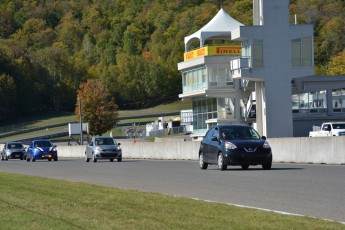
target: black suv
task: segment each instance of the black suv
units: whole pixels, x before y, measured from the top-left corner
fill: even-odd
[[[272,163],[272,153],[271,148],[267,141],[265,136],[260,137],[260,136],[256,130],[249,126],[243,125],[228,124],[226,125],[217,125],[210,128],[201,142],[199,153],[199,165],[201,169],[207,169],[208,164],[217,164],[220,170],[226,170],[227,165],[240,165],[244,169],[248,169],[250,165],[262,165],[263,169],[267,170],[271,169]]]

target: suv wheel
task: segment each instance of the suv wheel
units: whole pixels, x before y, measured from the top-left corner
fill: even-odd
[[[207,169],[208,165],[208,164],[204,162],[204,159],[202,151],[199,156],[199,165],[200,169]]]
[[[272,162],[268,162],[270,163],[262,164],[262,168],[265,170],[270,170],[272,166]]]
[[[220,170],[222,171],[227,169],[227,165],[225,164],[224,159],[222,153],[219,153],[218,158],[218,166],[219,170]]]
[[[241,166],[243,170],[247,170],[249,168],[249,164],[241,164]]]
[[[94,153],[92,155],[92,160],[93,162],[97,162],[97,159]]]
[[[88,162],[90,161],[90,158],[88,158],[86,152],[85,155],[85,161]]]

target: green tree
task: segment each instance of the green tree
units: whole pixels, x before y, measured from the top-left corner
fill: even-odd
[[[48,88],[48,92],[53,101],[54,105],[55,111],[60,111],[60,107],[63,108],[70,108],[70,103],[68,102],[74,101],[75,93],[79,85],[80,79],[80,74],[75,68],[74,64],[75,60],[71,61],[67,52],[66,49],[60,47],[56,45],[52,47],[47,47],[36,52],[32,55],[30,57],[33,62],[41,66],[48,74],[46,84]]]
[[[316,69],[319,74],[323,74],[327,73],[326,68],[331,57],[338,54],[340,52],[345,48],[345,43],[342,35],[345,31],[344,29],[345,25],[344,18],[345,20],[345,15],[344,11],[345,7],[345,2],[341,0],[326,0],[322,1],[316,0],[299,0],[294,2],[296,2],[297,6],[294,10],[298,13],[300,12],[302,21],[303,22],[309,23],[314,25],[315,33],[314,41],[315,55],[315,63]]]
[[[60,23],[57,27],[56,29],[58,34],[58,41],[62,42],[68,49],[71,54],[72,52],[72,54],[80,49],[82,43],[83,35],[83,29],[81,26],[79,21],[73,13],[69,13],[65,15],[64,16]]]
[[[11,120],[15,117],[16,117],[16,104],[17,92],[15,84],[13,78],[10,76],[5,74],[1,74],[0,77],[0,123],[2,123],[6,121]]]
[[[9,9],[3,6],[0,6],[0,38],[8,38],[15,30],[14,19],[12,10]]]
[[[168,97],[177,96],[181,91],[181,74],[176,67],[177,63],[183,61],[184,37],[193,33],[209,22],[219,10],[220,0],[199,0],[155,1],[149,0],[135,1],[121,0],[113,1],[79,0],[54,1],[40,0],[0,0],[0,50],[0,72],[13,77],[18,94],[16,99],[18,114],[39,111],[47,109],[59,108],[71,111],[75,110],[75,97],[81,81],[85,82],[89,79],[97,79],[108,86],[111,95],[115,97],[118,104],[139,108]],[[345,47],[345,40],[341,38],[345,31],[345,0],[291,0],[291,24],[296,13],[298,17],[298,23],[310,23],[314,25],[315,33],[314,40],[316,73],[343,73],[335,64]],[[222,2],[222,8],[235,19],[246,25],[252,25],[252,0],[231,0]],[[191,48],[199,47],[199,42],[194,42]],[[219,41],[209,41],[215,44]]]
[[[117,61],[117,71],[118,75],[116,80],[118,92],[117,92],[121,99],[126,101],[125,105],[126,104],[133,105],[132,107],[138,107],[141,105],[138,103],[148,99],[148,95],[146,93],[144,84],[145,74],[148,68],[143,57],[135,55],[130,55],[122,53],[116,57]]]
[[[89,123],[89,131],[91,135],[101,135],[112,128],[117,123],[117,119],[118,113],[117,114],[118,107],[116,103],[114,98],[110,94],[108,88],[102,82],[98,80],[89,79],[85,84],[81,84],[77,97],[79,103],[80,99],[81,105],[82,117],[84,121]],[[80,116],[80,108],[78,102],[75,111],[78,119]]]
[[[40,49],[52,44],[56,36],[54,30],[50,28],[48,28],[45,21],[41,19],[30,18],[24,23],[22,28],[16,31],[16,32],[12,37],[13,40],[18,41],[26,47],[26,49],[31,50],[35,50]]]
[[[328,21],[325,25],[320,31],[319,40],[317,48],[318,48],[318,52],[316,56],[316,59],[322,64],[327,64],[329,60],[332,56],[337,54],[342,51],[345,47],[345,42],[342,36],[345,32],[345,21],[344,23],[345,17],[343,16],[339,16],[335,17]]]

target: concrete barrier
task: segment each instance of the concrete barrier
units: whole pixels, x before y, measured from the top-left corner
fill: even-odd
[[[345,164],[345,137],[342,136],[338,137],[307,137],[285,138],[272,138],[268,139],[273,151],[273,162],[288,163],[304,163],[327,164]],[[121,142],[120,140],[123,153],[123,158],[132,159],[158,159],[181,160],[197,160],[200,142],[196,141],[179,141],[147,142],[139,142],[135,143],[129,142]],[[60,158],[83,158],[86,146],[58,146],[58,154]]]
[[[80,158],[84,157],[85,153],[86,146],[84,145],[80,146],[57,146],[58,154],[59,157],[72,158]]]
[[[268,139],[273,151],[273,161],[276,162],[310,163],[323,164],[345,164],[345,137],[343,136],[335,137],[313,137],[279,138],[272,138]]]

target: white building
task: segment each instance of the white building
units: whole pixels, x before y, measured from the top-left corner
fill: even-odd
[[[150,135],[150,131],[151,132],[163,131],[164,129],[164,118],[162,117],[158,117],[158,119],[154,121],[156,122],[147,123],[146,126],[146,136],[152,136],[152,134]],[[162,133],[161,135],[163,135]]]
[[[185,127],[185,133],[193,133],[193,110],[181,110],[180,113],[180,121],[181,121],[180,125]]]
[[[245,26],[231,17],[222,8],[209,23],[193,34],[185,37],[185,47],[184,62],[178,63],[178,68],[182,73],[183,93],[179,96],[184,100],[192,100],[193,108],[193,138],[202,137],[212,125],[223,123],[243,123],[252,125],[263,135],[270,137],[280,137],[307,136],[313,124],[318,124],[326,120],[345,120],[345,109],[343,101],[345,84],[345,76],[314,76],[313,25],[306,25],[290,24],[289,0],[253,0],[253,26]],[[207,41],[216,40],[231,40],[234,45],[218,46],[209,46]],[[199,42],[197,50],[190,50],[191,45],[195,42]]]

